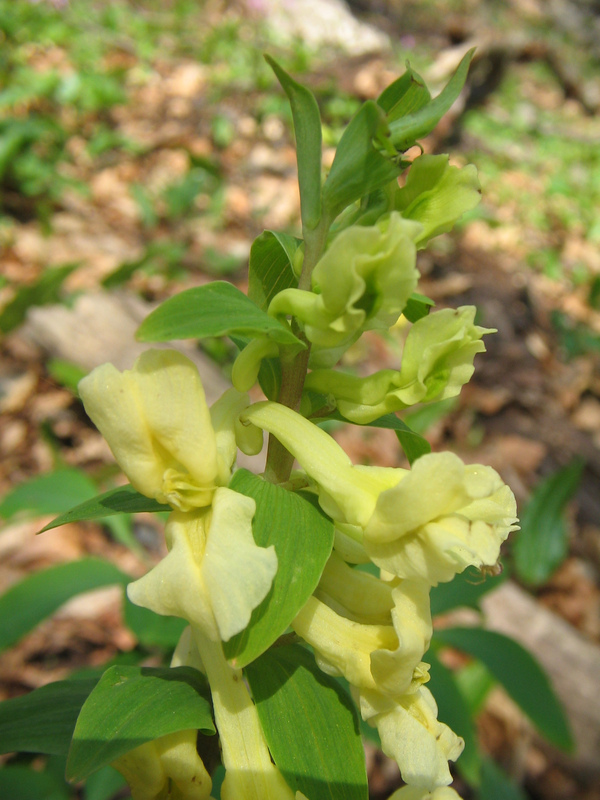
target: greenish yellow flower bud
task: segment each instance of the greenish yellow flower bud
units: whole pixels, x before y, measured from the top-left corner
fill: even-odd
[[[475,307],[465,306],[455,310],[445,309],[431,314],[419,320],[411,327],[405,343],[400,370],[383,370],[364,378],[331,370],[315,370],[307,376],[305,387],[319,393],[333,396],[342,415],[356,424],[366,424],[388,413],[397,411],[417,403],[443,400],[457,395],[474,373],[473,360],[476,353],[486,351],[481,336],[494,330],[474,325]]]
[[[458,758],[464,747],[464,741],[453,733],[449,727],[437,720],[437,705],[429,690],[422,685],[398,699],[393,699],[376,691],[360,691],[360,708],[363,718],[379,731],[383,752],[397,762],[403,779],[407,784],[432,792],[438,787],[450,784],[452,779],[447,762]]]
[[[415,240],[420,248],[425,246],[430,239],[444,232],[450,231],[463,214],[476,206],[480,200],[480,187],[475,166],[471,165],[461,168],[450,166],[448,155],[422,155],[413,161],[407,177],[405,186],[396,193],[395,206],[404,218],[420,222],[424,228]]]
[[[501,544],[516,526],[516,503],[511,491],[492,468],[480,465],[466,465],[453,453],[425,454],[414,463],[411,470],[396,485],[380,494],[373,514],[365,528],[363,543],[368,554],[379,567],[401,578],[422,579],[433,585],[450,580],[468,566],[494,565],[498,559]]]
[[[148,350],[137,359],[132,369],[120,372],[110,364],[101,365],[80,382],[79,391],[87,413],[106,439],[117,461],[134,487],[141,493],[183,511],[210,505],[215,489],[228,483],[235,454],[230,438],[225,437],[220,444],[216,437],[199,374],[194,364],[180,353],[170,350]],[[248,401],[243,400],[240,410]]]
[[[343,351],[366,329],[387,329],[396,322],[416,286],[417,280],[415,239],[422,230],[419,224],[402,218],[394,211],[391,216],[372,226],[353,226],[341,232],[333,241],[314,269],[312,275],[312,292],[291,288],[278,293],[270,304],[269,313],[275,316],[292,315],[303,325],[307,338],[313,343],[312,362],[335,363]]]
[[[130,787],[133,800],[209,800],[212,786],[212,782],[196,749],[197,730],[186,730],[173,733],[144,744],[121,756],[111,765],[123,775]]]
[[[253,609],[267,596],[277,569],[277,559],[274,547],[261,548],[254,543],[251,524],[255,511],[255,500],[226,488],[220,488],[215,491],[212,507],[191,512],[172,512],[165,529],[169,554],[144,576],[128,586],[128,596],[133,603],[150,609],[159,614],[182,617],[212,640],[228,640],[247,626]]]

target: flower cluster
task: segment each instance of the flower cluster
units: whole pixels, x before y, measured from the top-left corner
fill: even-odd
[[[405,785],[389,800],[454,800],[449,762],[458,759],[465,743],[438,718],[425,658],[432,635],[430,590],[471,566],[495,565],[507,534],[516,527],[516,505],[511,491],[491,467],[465,464],[452,453],[429,453],[418,458],[410,469],[355,466],[334,439],[307,417],[314,396],[351,423],[366,424],[413,405],[456,396],[472,375],[474,355],[485,350],[481,337],[492,331],[476,325],[474,307],[415,313],[406,311],[417,284],[416,253],[431,237],[449,229],[480,197],[475,169],[451,167],[446,156],[418,157],[402,187],[388,176],[398,175],[372,148],[377,126],[364,131],[366,160],[392,182],[378,195],[367,178],[364,200],[331,229],[333,212],[305,228],[311,236],[290,255],[285,289],[262,286],[264,304],[241,322],[219,320],[218,329],[247,340],[234,366],[231,388],[209,409],[198,372],[191,361],[174,350],[148,350],[123,374],[110,365],[99,367],[80,383],[81,399],[135,490],[171,508],[165,530],[167,557],[127,588],[130,601],[159,614],[180,617],[188,622],[171,664],[201,669],[209,681],[225,773],[222,800],[307,800],[274,763],[256,705],[234,660],[226,660],[223,643],[252,628],[272,599],[284,572],[274,546],[259,547],[254,538],[257,502],[232,488],[238,448],[249,454],[260,452],[265,431],[271,436],[265,477],[290,491],[301,486],[324,511],[330,537],[312,582],[263,650],[290,627],[313,650],[318,667],[327,675],[346,678],[361,717],[378,730],[384,752],[398,763]],[[114,765],[126,776],[136,800],[208,800],[213,786],[196,748],[195,731],[184,731],[146,743],[119,758]],[[414,321],[405,341],[400,367],[361,377],[332,369],[364,331],[390,329],[403,313]],[[265,359],[280,360],[270,372],[281,388],[278,398],[250,404],[248,395]],[[255,280],[267,279],[273,254],[270,250]],[[347,205],[337,201],[330,207],[350,207],[356,198],[349,180]],[[297,287],[287,280],[299,266],[303,270]],[[377,566],[377,577],[360,569],[361,563]],[[302,469],[289,480],[294,458]]]
[[[330,436],[286,407],[269,401],[248,407],[241,415],[242,420],[272,433],[298,459],[324,510],[335,520],[338,529],[334,549],[315,594],[294,620],[293,629],[314,648],[320,667],[331,675],[343,675],[353,688],[363,718],[378,729],[384,752],[397,761],[406,784],[429,793],[452,782],[447,762],[459,757],[464,743],[447,726],[437,720],[437,708],[431,692],[424,685],[428,680],[428,665],[422,661],[432,634],[429,594],[431,587],[449,580],[469,566],[495,565],[502,543],[517,522],[514,495],[491,467],[464,464],[452,453],[427,454],[418,459],[411,470],[356,466]],[[370,561],[381,568],[385,581],[355,570],[348,564]]]

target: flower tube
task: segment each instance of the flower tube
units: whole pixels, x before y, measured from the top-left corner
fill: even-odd
[[[256,708],[243,681],[241,671],[230,666],[224,656],[221,644],[205,638],[200,631],[194,630],[194,636],[211,687],[216,724],[218,729],[226,775],[221,790],[221,800],[300,800],[300,796],[294,794],[273,762],[266,743]]]

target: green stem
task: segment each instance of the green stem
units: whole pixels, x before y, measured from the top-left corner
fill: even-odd
[[[282,347],[281,362],[282,378],[278,402],[294,410],[298,410],[308,367],[310,345],[294,319],[291,327],[295,335],[307,344],[306,349],[288,356]],[[297,287],[310,292],[312,272],[324,251],[330,224],[328,217],[323,216],[315,230],[304,230],[305,240],[305,251],[302,271]],[[295,457],[271,434],[269,438],[265,472],[265,479],[278,484],[287,482],[290,477]]]

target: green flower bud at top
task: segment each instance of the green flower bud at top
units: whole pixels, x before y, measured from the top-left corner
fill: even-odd
[[[253,499],[226,488],[220,488],[215,491],[212,507],[191,512],[173,512],[166,523],[166,537],[169,554],[144,576],[128,586],[128,596],[132,602],[163,615],[182,617],[209,639],[227,641],[247,626],[252,612],[268,593],[277,569],[277,557],[273,546],[266,548],[258,547],[253,539],[251,522],[255,512],[255,503]]]
[[[116,459],[135,489],[145,495],[184,511],[210,505],[216,487],[228,484],[233,459],[230,446],[221,452],[215,434],[200,377],[194,364],[179,352],[170,350],[148,350],[137,359],[132,369],[120,373],[112,364],[105,364],[95,369],[79,383],[79,391],[86,411],[107,441]]]
[[[365,528],[363,543],[371,559],[381,568],[401,578],[422,579],[433,585],[448,581],[468,566],[492,565],[497,562],[501,544],[516,526],[516,502],[511,491],[492,468],[480,465],[466,465],[452,452],[422,455],[413,465],[411,470],[396,485],[380,494],[373,514]]]
[[[376,691],[360,691],[360,708],[363,719],[379,731],[383,752],[398,763],[403,780],[409,785],[433,792],[437,787],[449,785],[453,781],[448,766],[448,760],[456,761],[464,747],[464,741],[453,733],[451,729],[437,720],[437,706],[431,692],[420,684],[399,699],[393,699]]]
[[[419,248],[424,247],[430,239],[442,233],[450,231],[463,214],[476,206],[481,200],[480,186],[475,165],[469,165],[462,168],[450,166],[448,155],[422,155],[413,162],[408,174],[405,186],[397,191],[395,201],[396,210],[400,211],[403,217],[420,222],[424,228],[415,240]]]
[[[416,286],[417,280],[415,239],[421,231],[421,225],[393,213],[373,226],[352,226],[341,232],[332,242],[312,272],[312,292],[291,288],[283,290],[274,297],[269,307],[270,315],[292,315],[300,321],[307,337],[317,348],[313,355],[321,348],[336,350],[335,360],[366,329],[387,329],[396,322]]]
[[[438,401],[456,396],[471,377],[474,370],[473,361],[476,354],[485,351],[485,346],[481,339],[483,335],[494,331],[473,324],[476,311],[474,306],[464,306],[457,309],[442,309],[418,320],[410,329],[404,347],[400,370],[383,370],[364,378],[332,370],[315,370],[307,376],[304,388],[334,397],[341,414],[352,422],[366,424],[388,413],[394,412],[420,402]]]

